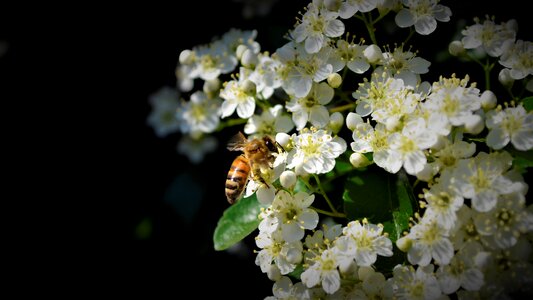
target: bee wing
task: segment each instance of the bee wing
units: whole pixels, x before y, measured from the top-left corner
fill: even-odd
[[[241,151],[245,148],[244,147],[248,141],[247,139],[242,132],[239,132],[231,138],[228,142],[227,147],[228,150],[233,151]]]

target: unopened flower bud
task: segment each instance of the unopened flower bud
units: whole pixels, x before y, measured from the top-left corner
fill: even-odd
[[[327,83],[333,88],[338,88],[342,83],[342,77],[337,73],[333,73],[329,75],[327,79]]]
[[[282,146],[280,147],[286,148],[289,144],[291,137],[291,136],[286,133],[280,132],[281,133],[277,133],[275,138],[277,142]]]
[[[324,4],[325,6],[328,10],[337,12],[339,9],[341,5],[342,0],[324,0]]]
[[[510,70],[506,68],[505,68],[501,70],[498,76],[498,79],[501,84],[506,87],[510,87],[513,85],[514,81],[510,74]]]
[[[349,278],[352,277],[356,277],[357,275],[358,267],[354,260],[351,260],[349,263],[345,264],[340,264],[339,266],[339,270],[342,275]]]
[[[287,170],[280,175],[280,182],[283,187],[288,189],[294,186],[296,182],[297,178],[295,173],[293,171]]]
[[[371,267],[363,267],[365,266],[358,268],[358,275],[359,279],[363,280],[364,281],[369,276],[374,273],[375,273],[374,269]]]
[[[403,236],[405,237],[402,237],[396,241],[396,245],[398,248],[399,249],[404,252],[408,252],[411,247],[412,247],[413,243],[413,242],[410,238]]]
[[[289,249],[286,256],[288,262],[292,264],[297,264],[301,262],[302,258],[302,254],[301,250],[298,250],[294,248]]]
[[[382,292],[381,291],[383,288],[383,284],[386,280],[386,279],[382,273],[378,272],[371,272],[364,280],[363,285],[363,289],[368,293],[373,295],[377,295]]]
[[[511,19],[506,22],[505,23],[506,30],[507,29],[511,31],[515,31],[514,32],[518,31],[518,24],[516,20],[517,19]]]
[[[216,92],[220,89],[221,83],[219,79],[220,78],[215,78],[211,80],[207,80],[204,82],[203,89],[204,93],[208,94]]]
[[[363,123],[362,117],[355,113],[351,112],[347,114],[346,120],[346,124],[349,129],[353,131],[355,130],[357,125]]]
[[[373,44],[371,45],[369,45],[363,52],[363,53],[365,57],[368,61],[370,63],[376,63],[380,61],[383,57],[383,54],[381,50],[377,45]]]
[[[267,271],[267,275],[270,280],[275,281],[279,280],[281,277],[282,276],[280,271],[276,264],[272,264],[268,266]]]
[[[470,117],[469,117],[464,126],[465,132],[476,135],[480,133],[484,128],[484,122],[481,116],[475,114]]]
[[[275,188],[271,186],[272,187],[260,188],[256,191],[257,200],[262,204],[270,205],[273,201],[275,197]]]
[[[235,56],[236,54],[236,57],[240,60],[245,51],[249,49],[246,45],[241,44],[237,46]]]
[[[338,133],[342,127],[343,125],[344,119],[341,113],[339,112],[334,112],[334,113],[330,115],[330,120],[328,126],[334,134]]]
[[[243,91],[248,95],[252,95],[252,96],[256,94],[256,87],[255,83],[250,80],[245,80],[243,83]]]
[[[190,50],[184,50],[180,52],[179,56],[179,60],[180,64],[189,64],[192,62],[193,56],[194,56],[192,51]]]
[[[351,154],[349,159],[351,164],[356,168],[362,168],[367,166],[371,164],[370,160],[367,159],[365,155],[362,154],[357,152],[355,152]]]
[[[458,56],[464,53],[465,49],[461,41],[455,40],[457,41],[453,41],[449,44],[448,49],[449,53],[453,56]]]
[[[489,90],[485,90],[481,95],[480,97],[481,103],[482,108],[486,111],[492,109],[496,107],[497,101],[496,95],[493,92]]]
[[[258,58],[256,54],[251,50],[250,49],[246,49],[242,55],[241,60],[241,62],[244,67],[251,68],[258,64]]]
[[[395,116],[390,116],[386,121],[386,127],[388,131],[394,131],[400,126],[400,122],[399,118]]]

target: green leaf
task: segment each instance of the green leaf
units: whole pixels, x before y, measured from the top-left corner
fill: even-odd
[[[525,169],[533,167],[533,150],[525,151],[521,151],[517,150],[513,147],[508,146],[506,149],[513,157],[513,166],[523,173],[527,171]]]
[[[350,171],[354,169],[354,168],[350,162],[349,161],[337,160],[335,166],[336,171],[342,174]]]
[[[522,98],[522,103],[526,111],[529,112],[533,110],[533,96],[529,96],[531,97],[527,97],[523,99]]]
[[[298,264],[295,269],[287,275],[294,279],[299,280],[300,280],[300,277],[304,270],[304,268],[302,264]]]
[[[260,212],[261,206],[255,194],[247,198],[243,198],[225,210],[222,216],[219,220],[214,232],[214,248],[218,251],[224,250],[245,238],[257,228],[260,222],[258,216]]]
[[[401,236],[403,231],[408,229],[409,223],[409,219],[413,213],[412,204],[416,202],[407,177],[403,172],[396,174],[391,174],[376,166],[372,166],[365,172],[358,172],[348,178],[343,195],[344,205],[344,210],[349,220],[355,220],[365,218],[371,223],[375,224],[380,223],[384,225],[384,231],[388,233],[390,239],[394,242]]]

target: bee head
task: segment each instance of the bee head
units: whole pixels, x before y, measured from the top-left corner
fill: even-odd
[[[264,135],[263,140],[268,149],[272,152],[278,152],[277,143],[269,137]]]

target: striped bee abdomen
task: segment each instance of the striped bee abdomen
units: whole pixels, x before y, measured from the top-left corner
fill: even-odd
[[[225,191],[228,202],[232,204],[238,201],[243,192],[249,177],[250,171],[250,165],[248,159],[242,155],[236,157],[232,164],[227,176],[225,187]]]

